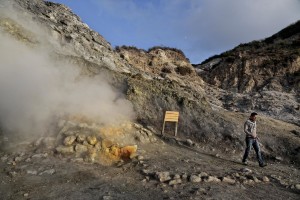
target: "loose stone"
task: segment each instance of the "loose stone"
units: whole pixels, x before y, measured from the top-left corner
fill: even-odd
[[[156,176],[159,181],[162,182],[167,182],[165,181],[171,180],[170,173],[168,172],[156,172]]]
[[[189,181],[194,183],[201,182],[201,178],[199,176],[195,175],[192,175],[189,177]]]
[[[76,136],[72,135],[70,136],[68,136],[65,138],[63,143],[65,144],[63,145],[69,146],[73,144],[76,139]]]

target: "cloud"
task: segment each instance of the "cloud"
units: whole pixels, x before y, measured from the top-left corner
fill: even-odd
[[[218,0],[212,1],[203,1],[200,3],[196,3],[194,9],[193,8],[186,19],[185,18],[186,23],[181,25],[185,27],[183,34],[189,34],[191,39],[192,47],[195,50],[197,46],[205,50],[216,51],[225,50],[241,43],[248,42],[252,40],[262,39],[271,35],[283,28],[299,19],[300,1],[294,0],[278,0],[280,1],[264,0],[245,1],[231,0],[226,1]]]
[[[239,44],[265,38],[273,34],[292,23],[300,19],[300,0],[279,0],[275,1],[271,0],[201,0],[180,0],[164,1],[160,0],[148,1],[142,1],[130,0],[126,1],[116,0],[103,0],[99,1],[93,0],[103,15],[109,15],[111,20],[106,23],[114,24],[110,26],[120,26],[119,30],[119,36],[110,37],[109,41],[116,45],[128,44],[135,45],[141,48],[148,48],[155,45],[164,45],[181,48],[193,62],[198,62],[204,59],[208,56],[230,49]],[[105,27],[99,27],[100,34]]]

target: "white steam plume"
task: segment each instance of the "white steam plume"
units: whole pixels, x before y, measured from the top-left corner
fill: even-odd
[[[36,49],[29,47],[13,38],[5,34],[0,30],[0,125],[5,132],[16,133],[20,133],[26,136],[40,135],[44,134],[54,117],[62,114],[81,115],[94,119],[98,122],[106,124],[111,124],[120,122],[124,120],[133,120],[134,114],[131,103],[124,98],[120,98],[120,93],[111,87],[103,77],[97,76],[92,78],[88,77],[80,77],[80,68],[77,66],[63,64],[50,58],[50,51],[46,51],[44,47]]]

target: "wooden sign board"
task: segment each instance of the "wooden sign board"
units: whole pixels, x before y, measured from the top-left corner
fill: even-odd
[[[179,119],[179,112],[173,111],[166,111],[165,114],[164,120],[163,124],[162,135],[164,135],[165,123],[166,122],[174,122],[176,123],[175,132],[175,136],[177,136],[178,121]]]

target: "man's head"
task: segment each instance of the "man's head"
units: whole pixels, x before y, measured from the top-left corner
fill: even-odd
[[[258,114],[254,112],[252,113],[251,114],[249,119],[253,121],[257,120],[256,119],[256,115],[258,115]]]

